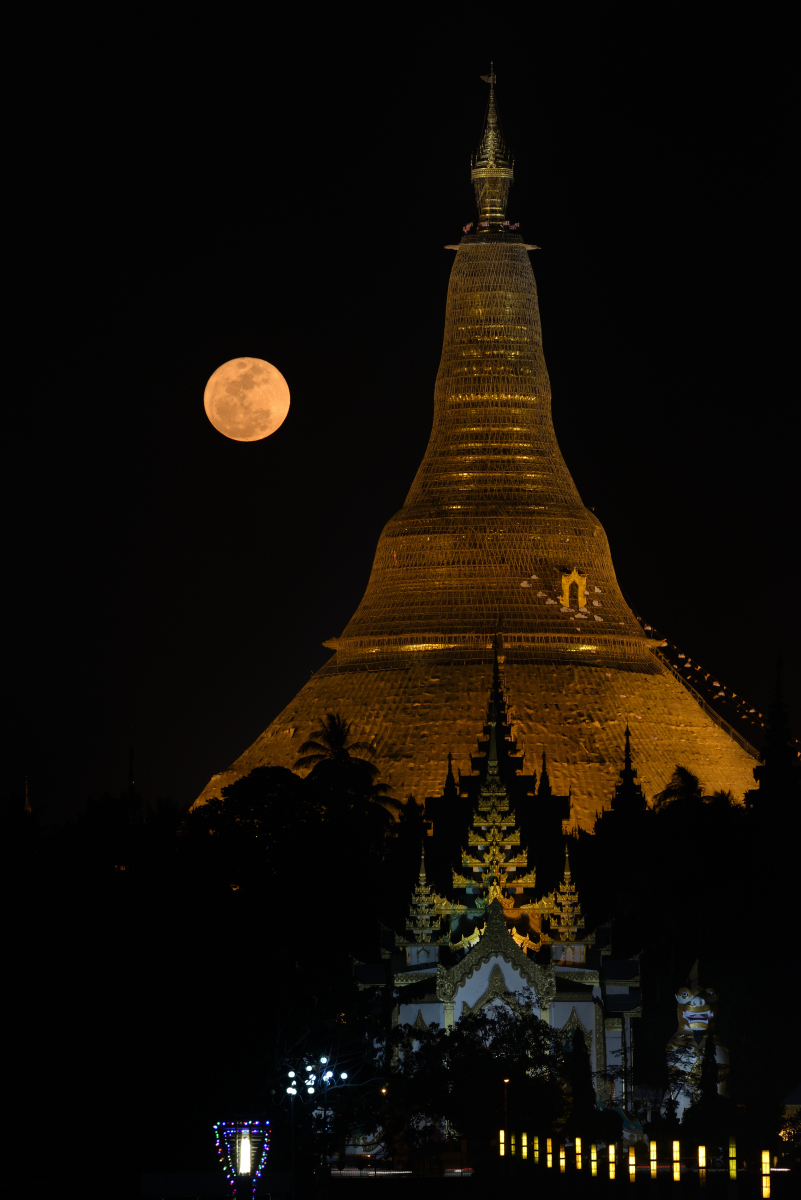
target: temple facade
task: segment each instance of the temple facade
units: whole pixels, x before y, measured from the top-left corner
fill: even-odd
[[[479,214],[448,252],[456,252],[447,297],[442,357],[436,382],[431,439],[403,507],[384,526],[362,602],[342,633],[326,642],[333,655],[236,762],[210,779],[199,803],[261,764],[291,766],[323,714],[337,711],[351,723],[354,738],[374,742],[382,777],[396,797],[434,795],[448,754],[463,777],[471,775],[472,733],[483,719],[495,647],[499,640],[520,752],[529,772],[546,753],[553,794],[571,795],[571,819],[589,829],[617,781],[617,757],[627,723],[639,730],[639,780],[649,801],[663,787],[678,762],[697,774],[706,790],[729,789],[739,798],[751,785],[756,752],[676,677],[621,595],[603,526],[583,504],[556,440],[530,245],[505,215],[515,169],[499,123],[493,81],[483,135],[471,167]]]
[[[487,716],[489,735],[481,782],[473,802],[457,867],[451,868],[448,895],[441,895],[427,878],[426,856],[439,855],[442,873],[444,826],[438,838],[436,818],[430,827],[404,933],[385,939],[380,963],[356,965],[356,980],[362,988],[391,988],[394,1001],[392,1023],[422,1029],[434,1024],[448,1030],[469,1014],[504,1006],[516,1014],[531,1013],[553,1028],[558,1042],[578,1033],[585,1038],[599,1098],[607,1105],[628,1107],[632,1061],[632,1024],[641,1014],[639,959],[619,960],[612,957],[610,928],[586,931],[569,858],[569,838],[564,841],[564,866],[561,880],[550,892],[537,888],[537,873],[508,793],[509,768],[503,769],[502,694],[497,660]],[[538,798],[531,795],[535,819],[531,833],[548,817],[547,796],[540,810]],[[450,842],[445,838],[445,862]]]

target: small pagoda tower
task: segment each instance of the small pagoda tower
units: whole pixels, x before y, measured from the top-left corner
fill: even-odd
[[[425,848],[421,852],[421,857],[418,880],[413,893],[406,923],[406,936],[395,936],[396,947],[406,947],[406,957],[409,967],[438,962],[440,946],[449,942],[448,930],[442,931],[454,905],[436,893],[432,885],[427,882],[425,863]]]
[[[596,816],[595,833],[604,836],[614,835],[624,831],[631,832],[632,824],[636,824],[650,812],[642,786],[637,777],[637,770],[633,767],[630,730],[627,722],[625,733],[624,761],[611,803],[611,807]]]

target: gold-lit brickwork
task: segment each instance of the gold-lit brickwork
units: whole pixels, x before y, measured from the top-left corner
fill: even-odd
[[[466,235],[457,254],[450,283],[442,359],[435,389],[434,425],[427,451],[403,508],[390,520],[382,533],[365,596],[336,645],[339,665],[391,663],[434,648],[483,655],[500,625],[506,648],[525,652],[527,659],[599,661],[652,669],[647,640],[619,591],[601,522],[583,504],[558,448],[551,418],[550,388],[542,348],[536,287],[528,253],[514,234]],[[565,602],[563,577],[574,573],[584,583],[585,603]]]

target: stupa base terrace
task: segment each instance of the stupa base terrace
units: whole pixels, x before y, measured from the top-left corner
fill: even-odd
[[[753,785],[754,751],[724,724],[718,724],[678,679],[653,654],[631,666],[517,661],[514,650],[501,656],[503,683],[518,750],[524,753],[522,769],[529,773],[538,769],[545,750],[553,792],[572,796],[571,820],[591,831],[598,811],[610,807],[621,768],[626,722],[630,724],[639,780],[649,801],[665,787],[677,763],[697,774],[705,793],[729,789],[738,800]],[[379,670],[338,666],[336,655],[321,669],[229,769],[213,776],[196,803],[219,796],[222,788],[259,766],[293,767],[301,746],[327,712],[338,712],[352,724],[351,737],[376,745],[376,764],[396,800],[411,794],[419,801],[442,793],[450,751],[455,774],[471,775],[471,758],[477,751],[476,732],[486,717],[487,694],[492,682],[493,656],[490,646],[484,655],[472,654],[473,661],[457,661],[442,651],[420,652]]]

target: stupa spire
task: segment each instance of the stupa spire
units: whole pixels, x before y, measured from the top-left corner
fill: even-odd
[[[435,387],[433,427],[427,450],[404,505],[382,531],[365,597],[341,636],[325,643],[337,651],[338,667],[376,669],[424,654],[465,661],[465,654],[488,658],[499,640],[507,660],[582,663],[654,670],[646,635],[624,601],[617,584],[604,531],[595,515],[585,508],[559,450],[551,416],[550,386],[543,351],[536,285],[526,244],[503,224],[506,198],[514,174],[498,118],[493,72],[484,134],[471,169],[484,224],[460,241],[449,287],[442,357]]]
[[[505,142],[498,114],[495,95],[494,63],[489,76],[481,76],[489,84],[490,90],[487,111],[480,144],[471,161],[471,177],[474,187],[479,214],[479,229],[503,229],[508,195],[513,179],[513,160]]]

